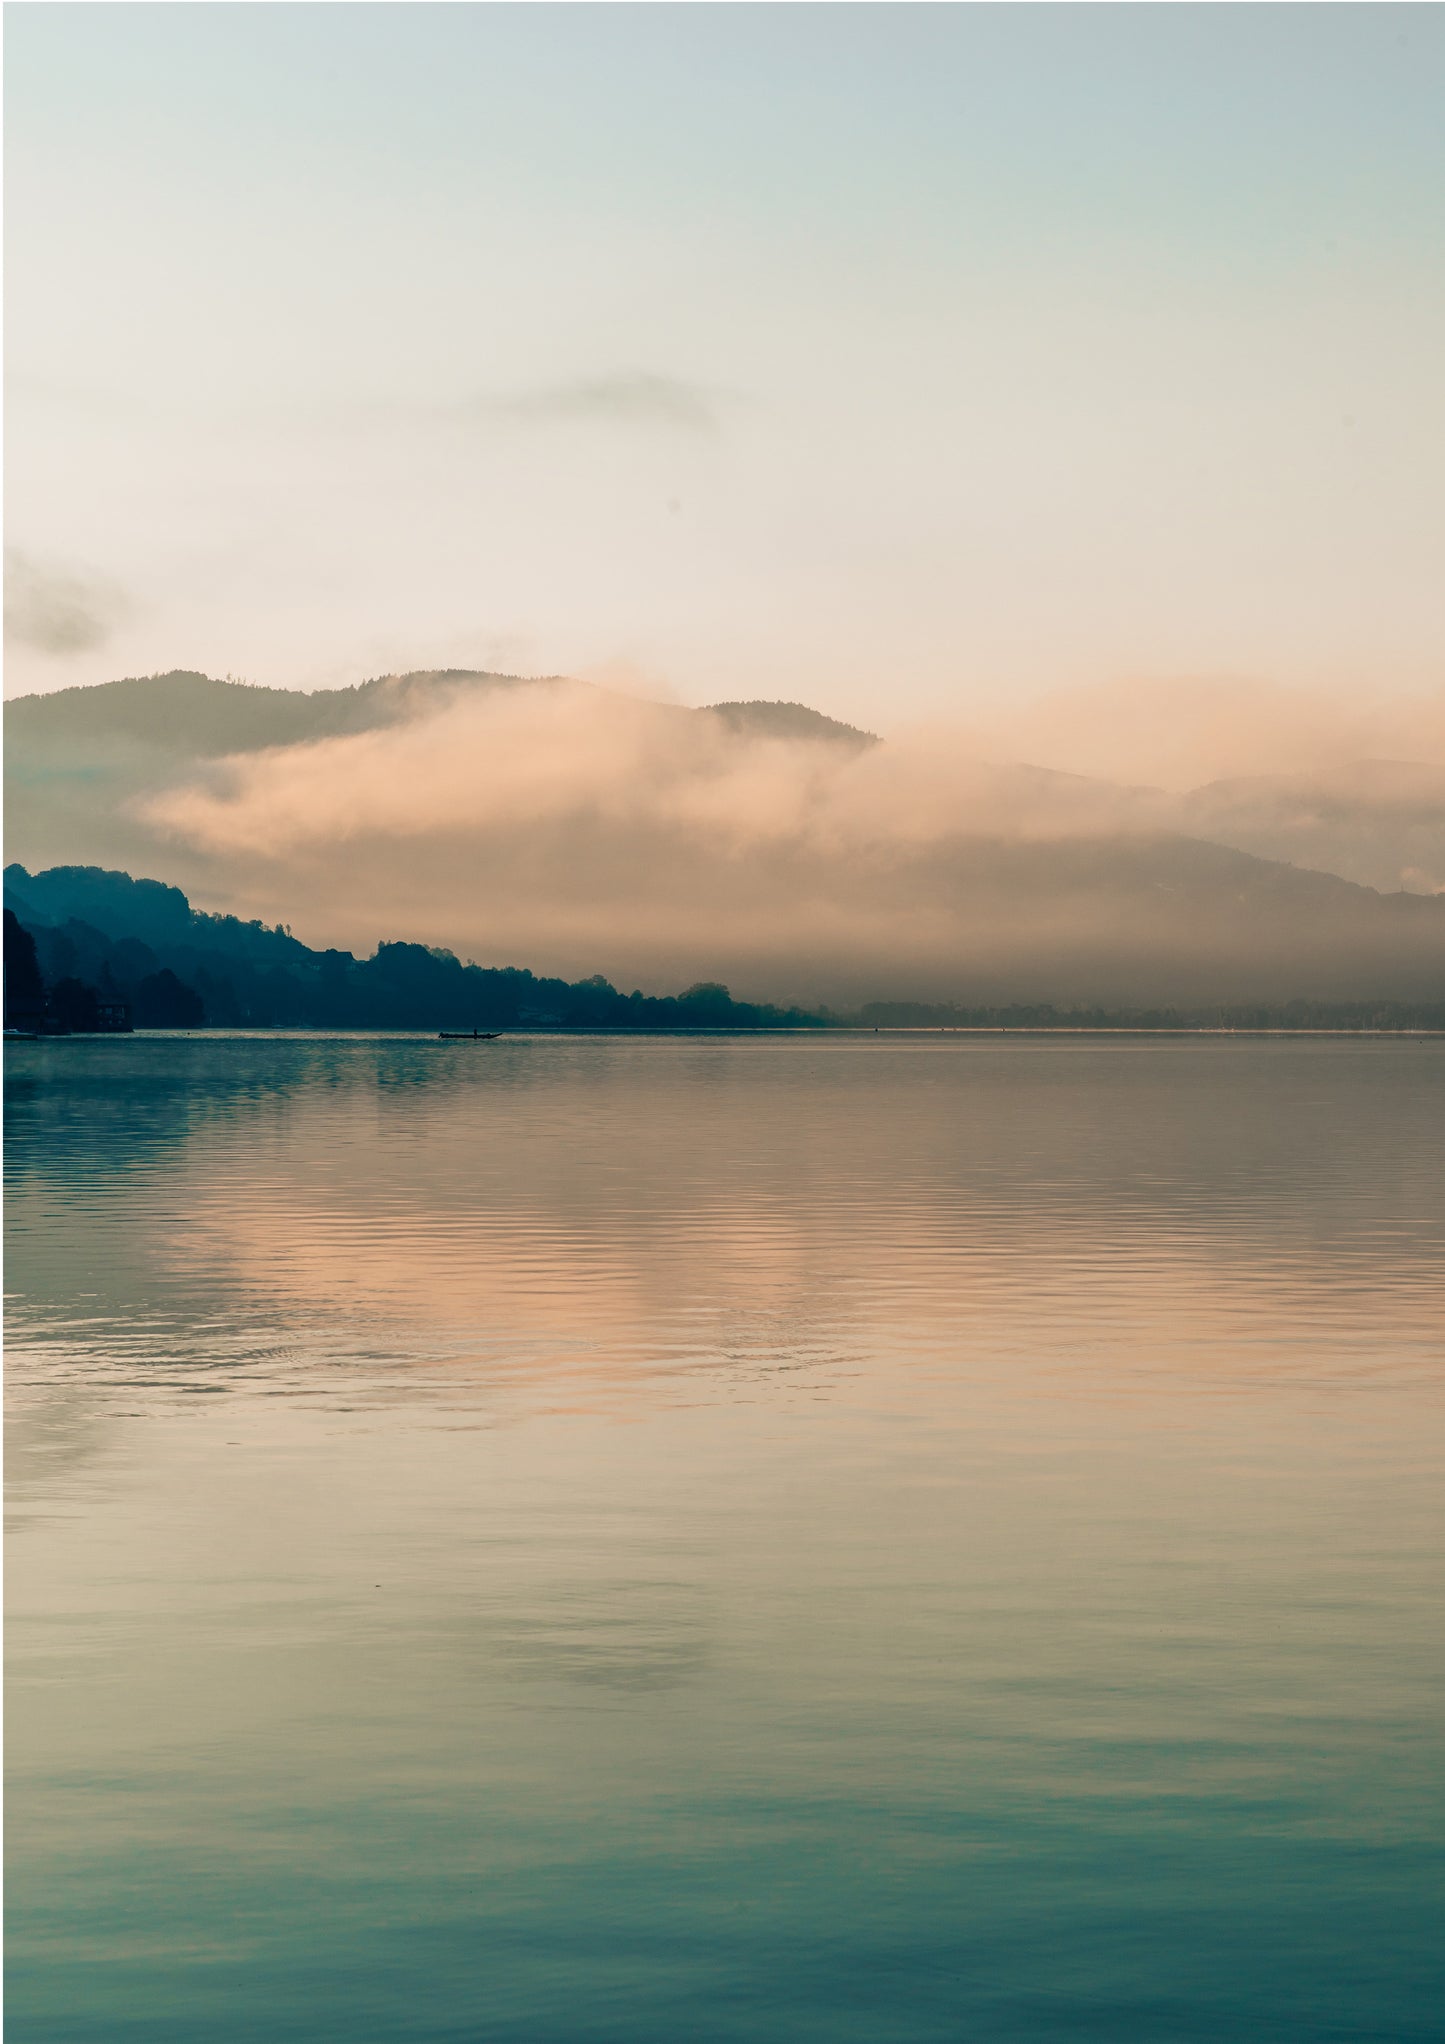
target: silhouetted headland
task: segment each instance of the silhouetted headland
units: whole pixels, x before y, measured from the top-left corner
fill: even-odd
[[[94,867],[56,867],[35,875],[15,864],[5,870],[5,1026],[16,1033],[92,1033],[154,1028],[420,1029],[469,1040],[511,1030],[680,1032],[835,1029],[1052,1031],[1301,1030],[1445,1030],[1445,1001],[1250,1002],[1175,1008],[1124,1008],[874,1000],[848,1012],[738,1000],[719,982],[700,982],[673,996],[621,991],[599,973],[573,983],[516,966],[481,966],[439,948],[404,941],[382,942],[368,959],[337,949],[311,950],[285,927],[196,911],[178,887]]]

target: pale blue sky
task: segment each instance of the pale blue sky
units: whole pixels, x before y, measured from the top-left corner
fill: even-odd
[[[1393,689],[1439,681],[1445,644],[1438,565],[1445,533],[1445,14],[1437,7],[19,5],[7,8],[9,544],[17,556],[10,692],[181,664],[304,686],[437,662],[638,675],[687,699],[784,693],[878,723],[999,694],[1122,675],[1226,674]]]

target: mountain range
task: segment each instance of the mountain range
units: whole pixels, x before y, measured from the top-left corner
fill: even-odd
[[[363,953],[396,936],[482,958],[521,958],[568,985],[600,972],[641,986],[727,978],[756,1000],[846,1006],[887,997],[962,1003],[1053,1000],[1067,1004],[1440,998],[1445,981],[1445,766],[1370,758],[1168,790],[989,757],[947,735],[888,742],[795,703],[729,702],[698,709],[640,700],[565,679],[430,670],[307,695],[179,672],[13,700],[6,708],[7,855],[28,868],[83,865],[165,874],[205,910],[270,927],[295,922],[315,945]]]

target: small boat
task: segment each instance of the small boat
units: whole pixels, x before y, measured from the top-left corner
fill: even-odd
[[[439,1032],[439,1040],[466,1041],[487,1041],[496,1040],[502,1032],[481,1032],[475,1029],[470,1032]]]
[[[3,1032],[3,1040],[7,1042],[16,1041],[38,1041],[38,1032],[7,1026]]]

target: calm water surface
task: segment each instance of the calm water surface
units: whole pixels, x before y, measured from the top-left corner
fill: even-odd
[[[329,2039],[644,2044],[682,2040],[1439,2040],[1445,2033],[1442,1422],[1445,1043],[1422,1041],[813,1039],[436,1041],[213,1036],[41,1044],[8,1050],[10,2022],[13,2044]]]

